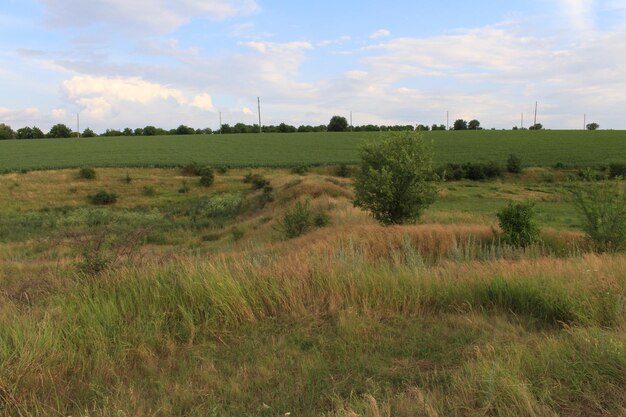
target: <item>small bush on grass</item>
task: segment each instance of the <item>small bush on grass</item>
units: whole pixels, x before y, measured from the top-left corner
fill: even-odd
[[[89,199],[93,205],[109,205],[113,204],[117,202],[117,195],[114,193],[110,193],[106,191],[102,190],[95,194],[96,195],[89,196]]]
[[[232,236],[234,241],[238,241],[243,238],[244,234],[245,234],[244,231],[237,227],[234,227],[231,231]]]
[[[518,174],[522,172],[522,163],[520,157],[514,154],[511,154],[508,159],[507,162],[507,170],[509,173],[513,173]]]
[[[196,162],[192,162],[182,167],[181,170],[182,175],[187,176],[199,176],[200,174],[201,168]]]
[[[313,223],[315,227],[322,228],[328,226],[330,223],[330,216],[325,212],[319,212],[314,215],[313,219]]]
[[[291,171],[292,174],[304,175],[309,172],[309,167],[304,165],[300,165],[292,168]]]
[[[133,180],[129,173],[127,172],[125,177],[123,179],[123,183],[124,181],[127,185],[128,184],[132,183],[132,179]]]
[[[212,169],[208,167],[204,167],[200,172],[201,177],[199,182],[201,186],[206,187],[210,187],[214,182],[215,177]]]
[[[539,229],[534,219],[534,204],[530,202],[524,203],[511,203],[497,214],[499,220],[499,224],[503,232],[501,237],[504,242],[517,247],[526,247],[538,241],[539,235]]]
[[[182,194],[185,194],[189,192],[190,190],[190,188],[186,180],[183,180],[181,184],[181,188],[179,188],[178,192]]]
[[[154,187],[150,186],[144,186],[142,190],[142,195],[149,197],[152,197],[156,195],[156,191]]]
[[[335,175],[339,177],[346,178],[350,177],[350,170],[346,164],[341,164],[336,168]]]
[[[296,202],[295,206],[285,212],[284,216],[277,222],[278,228],[287,239],[295,238],[303,234],[310,229],[312,225],[311,216],[310,201],[308,200]]]
[[[609,165],[609,177],[613,179],[620,177],[624,179],[626,179],[626,163],[613,163]]]
[[[78,174],[78,178],[83,179],[91,180],[96,179],[96,173],[95,169],[88,167],[84,167],[79,170]]]
[[[626,192],[618,180],[599,181],[591,180],[572,186],[571,191],[574,204],[582,220],[582,228],[598,252],[616,252],[626,249]]]
[[[260,175],[255,175],[251,181],[253,190],[257,190],[262,189],[270,185],[270,182],[262,176]]]

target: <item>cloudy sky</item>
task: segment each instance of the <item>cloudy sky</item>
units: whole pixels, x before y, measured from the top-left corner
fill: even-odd
[[[584,113],[603,128],[626,129],[626,0],[479,0],[399,1],[341,0],[0,0],[0,121],[16,128],[31,124],[46,129],[57,122],[75,126],[76,113],[81,113],[81,126],[101,131],[107,128],[139,127],[151,124],[167,128],[183,125],[217,128],[220,110],[225,123],[256,122],[256,96],[262,98],[264,123],[326,124],[332,115],[354,113],[354,124],[390,124],[445,123],[446,117],[481,120],[484,127],[507,128],[520,124],[521,111],[529,124],[535,101],[539,101],[539,122],[552,129],[582,129]]]

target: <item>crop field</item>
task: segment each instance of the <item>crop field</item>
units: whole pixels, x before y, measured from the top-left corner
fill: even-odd
[[[577,176],[575,169],[530,168],[489,181],[452,181],[438,183],[438,201],[425,212],[419,225],[381,227],[368,214],[353,206],[353,179],[335,166],[321,166],[298,172],[287,169],[251,168],[216,171],[214,183],[208,188],[180,168],[96,168],[94,179],[81,179],[75,169],[0,174],[0,416],[146,416],[463,417],[626,416],[626,259],[623,254],[595,254],[581,231],[581,219],[572,205],[568,188]],[[496,212],[510,201],[535,202],[541,242],[525,248],[513,248],[499,241]],[[285,217],[305,201],[313,222],[300,237],[288,238]],[[101,190],[116,194],[116,203],[96,206],[89,197]],[[140,143],[192,142],[198,138],[154,138]],[[358,135],[331,137],[357,141]],[[256,140],[241,136],[229,140]]]
[[[311,133],[297,134],[229,135],[95,138],[85,139],[53,139],[0,141],[0,171],[67,168],[84,166],[113,167],[151,167],[178,166],[192,161],[215,166],[246,167],[273,167],[303,165],[318,165],[357,162],[359,146],[365,141],[378,139],[381,133]],[[461,132],[429,132],[424,135],[433,141],[436,163],[457,163],[494,161],[503,163],[512,152],[519,155],[526,166],[552,166],[558,163],[573,167],[597,166],[626,161],[626,131],[465,131]]]

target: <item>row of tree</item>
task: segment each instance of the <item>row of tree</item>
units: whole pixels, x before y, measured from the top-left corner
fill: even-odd
[[[448,130],[447,126],[434,124],[431,126],[420,124],[416,126],[410,125],[398,125],[390,126],[369,124],[360,126],[350,126],[346,118],[341,116],[333,116],[328,125],[313,126],[309,125],[302,125],[297,127],[283,123],[276,125],[262,126],[263,133],[299,133],[322,132],[345,132],[349,131],[360,132],[393,131],[439,131]],[[110,129],[99,135],[89,128],[85,129],[80,136],[86,138],[100,136],[106,137],[125,136],[151,136],[174,135],[210,134],[217,133],[228,134],[257,133],[261,131],[258,124],[249,125],[242,123],[238,123],[233,126],[223,124],[220,130],[214,131],[210,128],[196,129],[185,125],[181,125],[174,129],[167,130],[150,125],[143,128],[126,128],[122,130]],[[49,132],[45,133],[37,127],[24,127],[15,131],[9,126],[5,124],[0,124],[0,139],[29,139],[52,138],[66,138],[79,136],[64,124],[58,124],[52,127]],[[449,130],[461,131],[468,130],[482,130],[481,123],[476,119],[469,121],[458,119]],[[586,126],[588,130],[597,130],[600,126],[596,123],[591,123]],[[543,125],[538,123],[528,128],[530,130],[543,130]],[[512,130],[521,130],[516,125]]]

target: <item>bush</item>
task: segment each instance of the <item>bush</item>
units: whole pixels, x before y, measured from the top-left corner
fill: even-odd
[[[573,186],[571,190],[574,204],[582,220],[582,228],[598,252],[616,252],[626,249],[626,193],[619,181],[614,180],[608,181],[597,181],[592,179],[584,183]]]
[[[214,182],[215,177],[212,169],[208,167],[206,167],[201,169],[199,173],[201,177],[200,180],[200,185],[206,187],[210,187]]]
[[[196,162],[192,162],[182,167],[181,170],[182,175],[187,176],[200,176],[201,168]]]
[[[509,173],[513,173],[518,174],[522,172],[522,167],[521,160],[517,155],[513,154],[511,154],[508,159],[507,162],[507,170]]]
[[[260,175],[254,175],[251,181],[253,190],[257,190],[262,189],[270,185],[270,182],[262,176]]]
[[[502,175],[502,168],[495,162],[490,162],[486,163],[468,163],[463,166],[463,169],[465,173],[465,178],[475,181],[481,181],[496,178]]]
[[[501,210],[497,215],[500,227],[503,231],[502,238],[504,242],[514,246],[525,247],[537,242],[539,235],[539,229],[534,220],[534,203],[529,202],[523,203],[514,203],[510,202],[508,206]]]
[[[245,234],[243,230],[239,229],[238,227],[234,227],[231,232],[232,234],[233,240],[236,241],[240,240],[244,235]]]
[[[220,166],[216,168],[217,172],[222,175],[227,173],[228,171],[228,167],[224,166]]]
[[[345,164],[340,164],[337,168],[335,174],[339,177],[346,178],[350,176],[350,171],[347,165]]]
[[[142,194],[145,196],[150,197],[152,197],[156,195],[156,191],[154,187],[150,186],[144,186],[142,190]]]
[[[261,195],[258,198],[258,202],[257,206],[259,210],[265,207],[265,205],[274,201],[273,187],[269,185],[267,185],[263,187]]]
[[[88,167],[84,167],[79,170],[78,174],[78,178],[83,179],[92,180],[96,178],[96,173],[95,169]]]
[[[354,205],[371,212],[375,219],[381,223],[386,225],[417,221],[423,210],[435,201],[436,189],[432,181],[433,176],[432,163],[432,150],[425,142],[421,134],[412,132],[398,132],[387,136],[381,141],[365,145],[361,150],[361,169],[355,181],[355,198]]]
[[[110,193],[106,191],[102,190],[95,194],[96,195],[89,196],[91,203],[95,205],[108,205],[116,203],[117,199],[117,195],[114,193]]]
[[[181,184],[181,188],[178,191],[179,193],[184,194],[188,193],[190,190],[190,188],[186,180],[183,180]]]
[[[132,182],[132,178],[129,173],[126,173],[126,175],[123,179],[123,180],[126,184],[130,184]]]
[[[330,223],[330,217],[327,213],[323,212],[318,212],[313,218],[313,223],[316,227],[320,228],[328,226]]]
[[[308,171],[309,173],[309,167],[304,165],[300,165],[302,166],[297,166],[292,168],[291,171],[292,174],[305,175]]]
[[[626,163],[613,163],[609,165],[609,174],[610,178],[614,179],[620,177],[624,179],[626,179]]]
[[[287,210],[282,219],[278,221],[278,227],[285,237],[289,239],[300,236],[310,229],[312,224],[311,219],[310,201],[308,199],[303,202],[298,200],[293,208]]]

